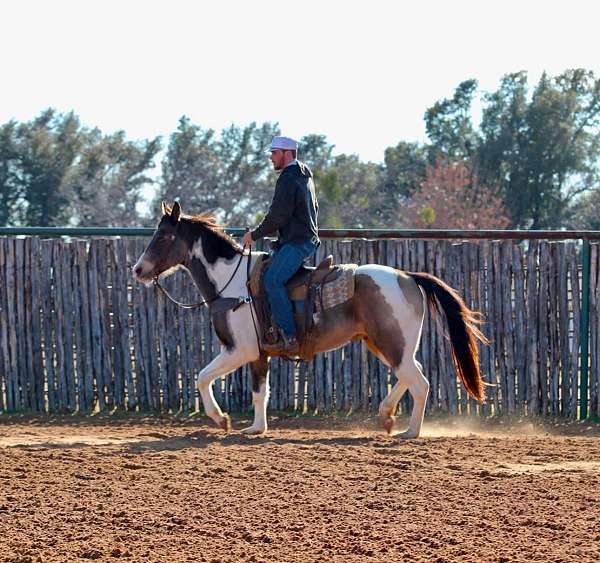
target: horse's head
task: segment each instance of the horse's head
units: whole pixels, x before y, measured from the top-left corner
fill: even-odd
[[[163,202],[162,207],[163,214],[151,241],[132,269],[135,280],[149,285],[155,277],[167,275],[179,267],[185,260],[189,251],[189,243],[182,234],[181,224],[181,205],[176,201],[171,208]]]

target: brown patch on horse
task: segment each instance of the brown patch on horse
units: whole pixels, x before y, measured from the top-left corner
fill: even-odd
[[[406,273],[402,271],[397,271],[397,280],[401,290],[407,301],[413,308],[419,317],[423,316],[424,312],[424,305],[423,294],[414,279]]]
[[[322,313],[319,321],[314,329],[315,349],[316,353],[332,350],[341,346],[362,332],[362,326],[357,325],[355,311],[355,301],[353,299],[346,302],[326,310]]]
[[[405,340],[400,326],[393,313],[393,307],[386,299],[379,286],[370,276],[363,274],[356,274],[356,286],[354,299],[356,323],[362,328],[362,335],[365,339],[369,348],[376,354],[385,359],[391,367],[398,367],[401,363],[405,346]]]

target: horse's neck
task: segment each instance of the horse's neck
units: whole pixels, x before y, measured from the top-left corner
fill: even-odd
[[[214,299],[218,296],[229,297],[237,297],[247,294],[246,284],[248,267],[246,254],[242,257],[240,262],[240,255],[236,255],[233,259],[227,260],[219,257],[212,265],[206,260],[202,254],[195,252],[188,259],[184,265],[189,272],[204,299],[209,300]],[[260,253],[252,251],[250,269],[254,266]]]

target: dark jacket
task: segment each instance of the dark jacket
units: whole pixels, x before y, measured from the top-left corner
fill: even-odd
[[[251,235],[255,241],[265,236],[278,232],[277,246],[290,242],[304,242],[311,239],[316,245],[320,244],[317,224],[318,206],[312,172],[304,163],[299,162],[288,166],[282,171],[277,181],[273,200],[267,214],[257,228],[252,231]]]

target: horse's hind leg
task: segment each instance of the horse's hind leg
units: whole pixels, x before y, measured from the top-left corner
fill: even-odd
[[[252,379],[252,393],[254,413],[254,422],[251,426],[240,431],[245,434],[252,435],[264,434],[267,430],[267,405],[269,397],[269,374],[268,357],[263,355],[256,361],[250,364]]]

